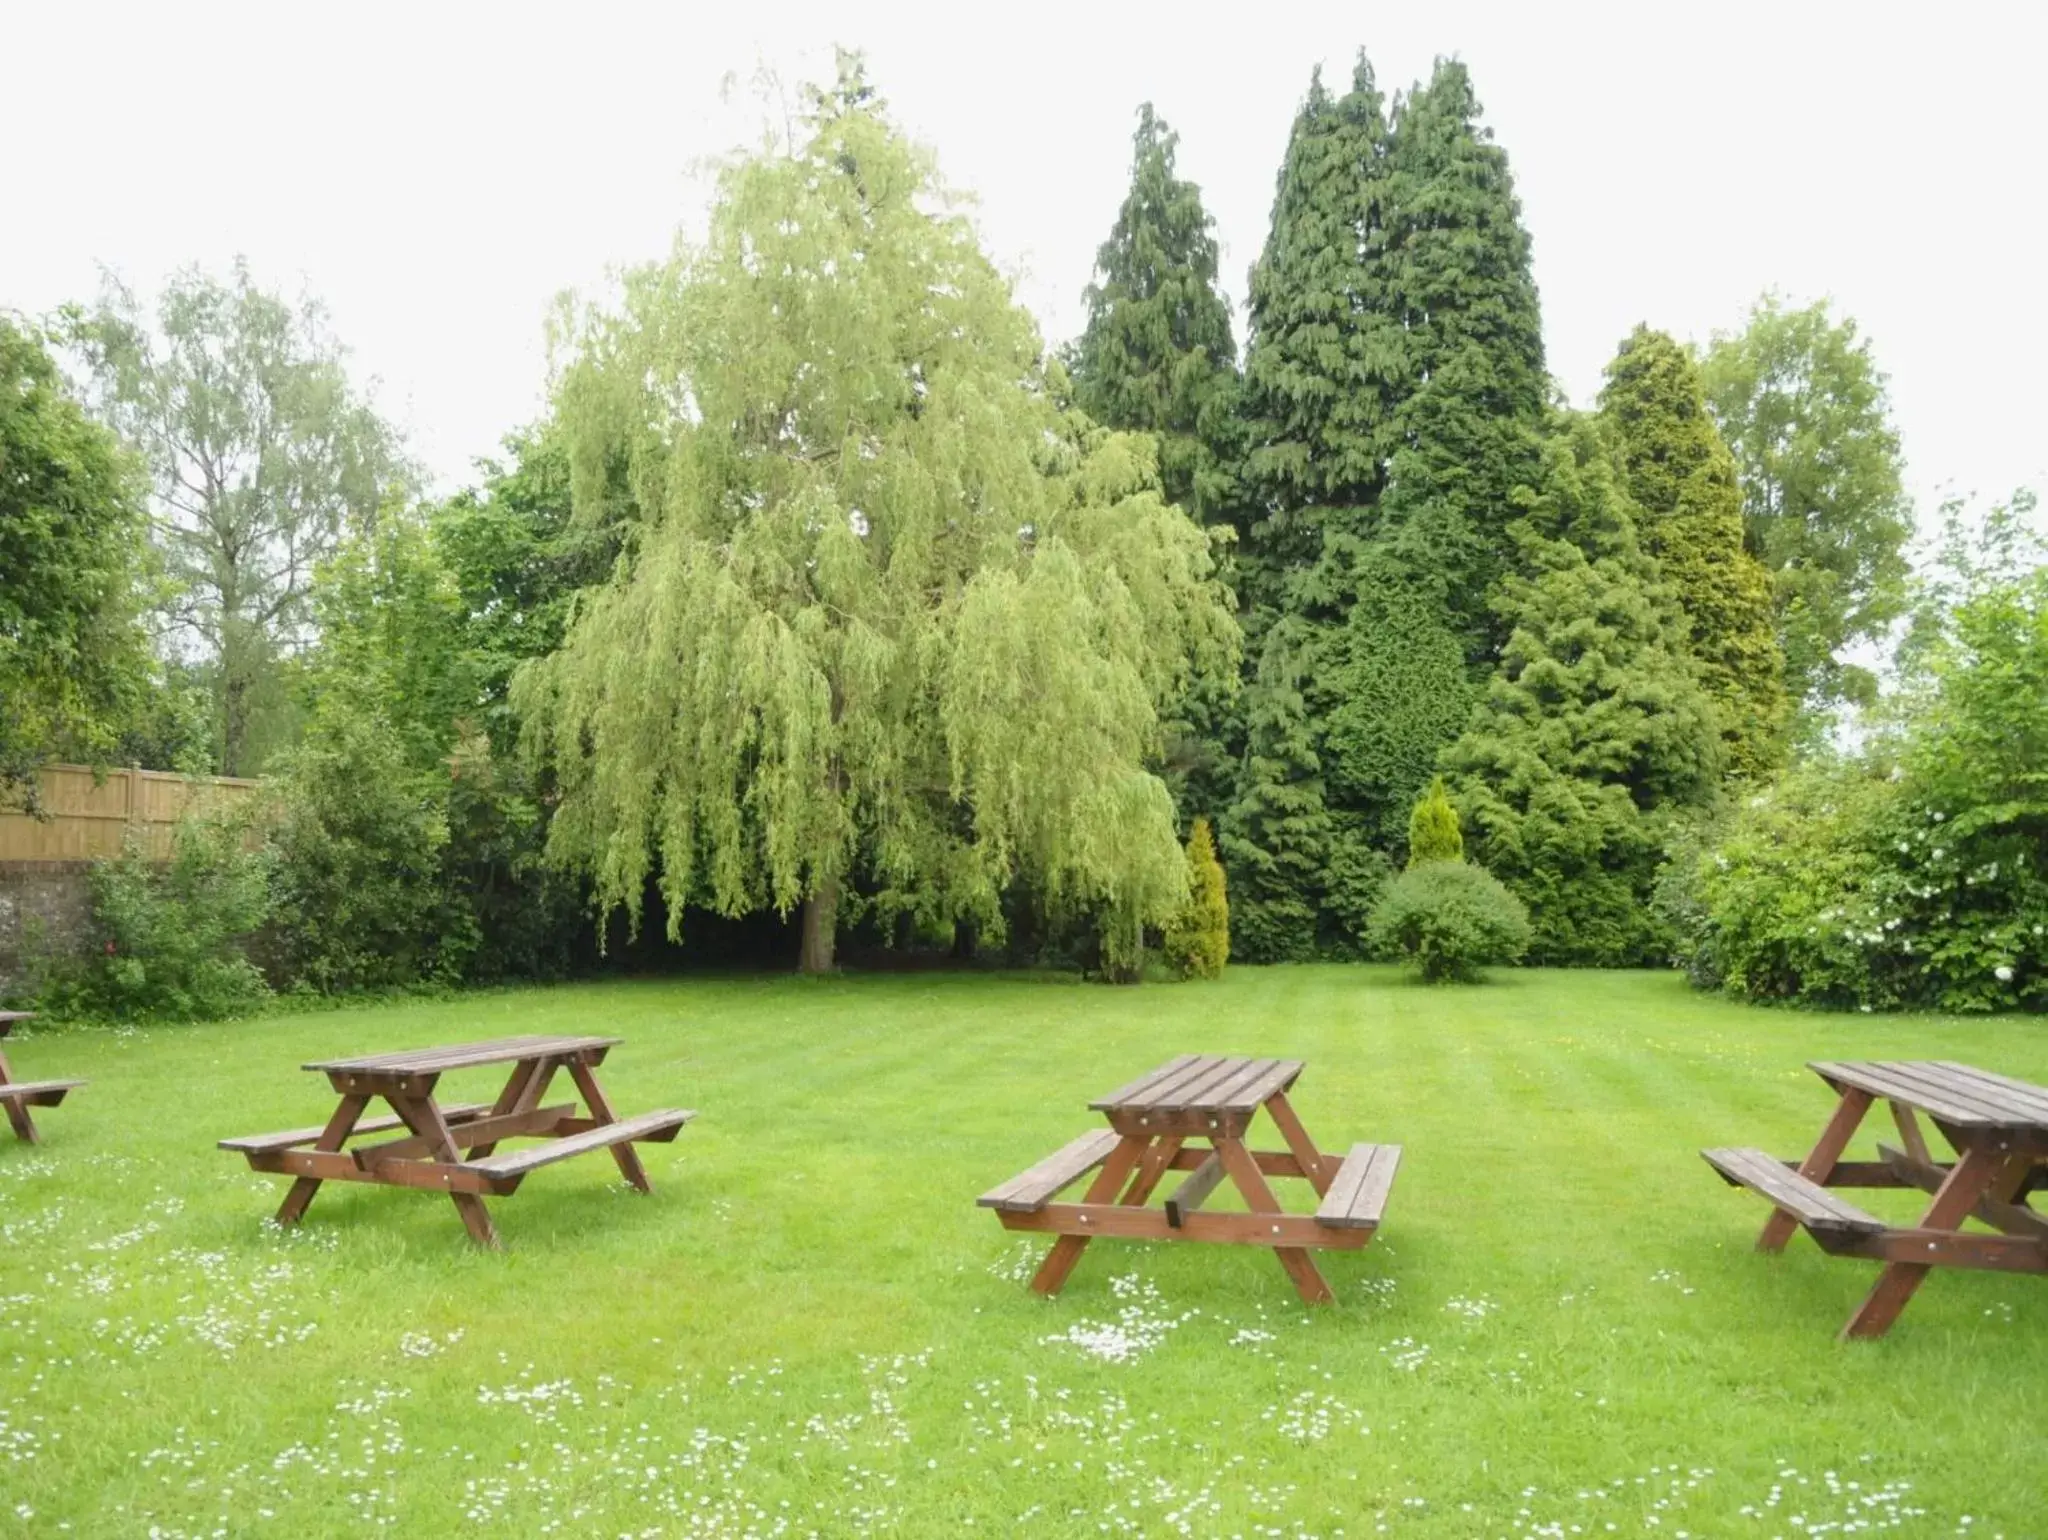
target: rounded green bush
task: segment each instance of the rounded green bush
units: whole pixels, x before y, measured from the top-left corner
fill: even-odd
[[[1417,964],[1426,982],[1475,978],[1484,965],[1516,962],[1530,943],[1530,925],[1523,902],[1483,868],[1463,861],[1437,860],[1410,867],[1388,884],[1367,923],[1366,941],[1376,955],[1407,958]]]

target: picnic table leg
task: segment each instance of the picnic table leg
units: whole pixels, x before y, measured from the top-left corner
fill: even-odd
[[[340,1151],[371,1099],[366,1095],[350,1093],[343,1095],[337,1108],[313,1146],[314,1151],[331,1153]],[[300,1176],[294,1180],[275,1217],[275,1223],[282,1227],[294,1225],[299,1221],[322,1184],[320,1177]]]
[[[537,1106],[560,1062],[558,1058],[544,1057],[519,1061],[492,1108],[491,1116],[530,1111]],[[471,1147],[468,1158],[473,1160],[487,1157],[496,1151],[497,1140]]]
[[[1118,1201],[1121,1206],[1143,1206],[1161,1181],[1185,1142],[1184,1136],[1170,1135],[1155,1139],[1141,1157],[1129,1186]]]
[[[1319,1198],[1327,1195],[1336,1169],[1342,1162],[1326,1156],[1319,1150],[1294,1111],[1285,1093],[1277,1093],[1267,1101],[1266,1107],[1288,1146]]]
[[[431,1095],[406,1095],[402,1093],[387,1093],[386,1098],[412,1131],[428,1142],[431,1159],[451,1164],[460,1162],[449,1127]],[[450,1192],[450,1196],[470,1236],[478,1245],[491,1250],[503,1249],[497,1232],[480,1196],[474,1193]]]
[[[1224,1167],[1253,1213],[1281,1214],[1282,1207],[1241,1139],[1220,1137],[1212,1141]],[[1274,1253],[1291,1277],[1304,1302],[1308,1304],[1334,1303],[1334,1296],[1305,1247],[1274,1247]]]
[[[584,1099],[592,1117],[599,1125],[617,1122],[616,1114],[598,1083],[591,1067],[580,1058],[569,1060],[568,1070]],[[644,1167],[630,1142],[610,1146],[621,1174],[628,1183],[643,1194],[651,1191]]]
[[[1824,1185],[1873,1102],[1873,1094],[1855,1087],[1844,1087],[1838,1107],[1816,1144],[1798,1168],[1799,1175]],[[1798,1220],[1781,1209],[1774,1209],[1759,1236],[1755,1249],[1766,1252],[1781,1252],[1798,1228]]]
[[[2015,1155],[2002,1145],[1981,1142],[1964,1151],[1936,1193],[1918,1228],[1933,1230],[1956,1230],[1983,1197],[2023,1181],[2031,1161],[2027,1155]],[[1892,1325],[1930,1270],[1929,1264],[1896,1262],[1887,1264],[1874,1287],[1840,1333],[1843,1339],[1882,1336]]]
[[[1901,1137],[1905,1151],[1911,1157],[1924,1165],[1931,1165],[1935,1163],[1927,1145],[1913,1108],[1894,1099],[1889,1104],[1896,1127]]]
[[[1084,1203],[1103,1203],[1111,1201],[1123,1186],[1152,1140],[1127,1134],[1110,1153],[1083,1196]],[[1060,1235],[1049,1251],[1030,1283],[1033,1291],[1048,1295],[1055,1294],[1061,1288],[1092,1237],[1084,1235]]]
[[[10,1098],[5,1103],[8,1118],[13,1131],[18,1140],[32,1144],[38,1143],[39,1137],[26,1102],[18,1098]],[[13,1083],[12,1073],[4,1054],[0,1051],[0,1087]]]

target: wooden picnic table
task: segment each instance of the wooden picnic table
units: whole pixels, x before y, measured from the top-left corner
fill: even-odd
[[[2048,1273],[2048,1216],[2031,1207],[2031,1194],[2048,1188],[2048,1088],[1951,1061],[1815,1062],[1809,1066],[1839,1095],[1836,1111],[1803,1161],[1780,1161],[1756,1149],[1709,1149],[1701,1153],[1726,1180],[1770,1198],[1775,1209],[1758,1239],[1758,1249],[1776,1253],[1803,1226],[1828,1253],[1884,1262],[1877,1284],[1842,1329],[1843,1338],[1883,1336],[1934,1266]],[[1932,1201],[1915,1226],[1893,1226],[1836,1196],[1834,1188],[1913,1188],[1932,1194]],[[1879,1144],[1875,1163],[1841,1158],[1872,1105],[1887,1100],[1902,1148]],[[1919,1124],[1924,1113],[1956,1153],[1954,1160],[1936,1159]],[[1972,1218],[2000,1233],[1963,1230]]]
[[[1091,1239],[1098,1235],[1270,1246],[1307,1303],[1330,1303],[1334,1296],[1307,1251],[1312,1247],[1355,1249],[1369,1243],[1381,1219],[1401,1155],[1399,1145],[1357,1144],[1342,1158],[1319,1151],[1286,1097],[1305,1066],[1299,1060],[1183,1055],[1089,1104],[1106,1117],[1109,1128],[1083,1136],[978,1199],[1009,1229],[1058,1235],[1031,1283],[1035,1291],[1056,1294]],[[1314,1215],[1285,1213],[1267,1178],[1306,1178],[1321,1201]],[[1249,1149],[1244,1141],[1250,1123],[1263,1108],[1288,1146],[1284,1151]],[[1250,1212],[1203,1212],[1201,1206],[1227,1175]],[[1146,1205],[1169,1170],[1189,1173],[1159,1208]],[[1055,1195],[1092,1171],[1096,1174],[1079,1203],[1054,1203]]]
[[[62,1102],[69,1091],[87,1084],[82,1080],[15,1081],[4,1052],[0,1052],[0,1105],[4,1105],[9,1122],[17,1139],[31,1144],[39,1142],[39,1135],[29,1110],[33,1106],[56,1106]],[[7,1037],[17,1022],[32,1019],[36,1013],[23,1011],[0,1011],[0,1039]]]
[[[650,1188],[633,1142],[671,1142],[694,1111],[662,1110],[619,1119],[597,1080],[595,1070],[620,1038],[529,1035],[451,1046],[319,1061],[303,1067],[326,1076],[341,1102],[324,1126],[220,1140],[220,1148],[244,1153],[253,1169],[295,1177],[275,1219],[281,1226],[298,1223],[324,1180],[369,1182],[447,1192],[476,1243],[496,1249],[499,1240],[482,1195],[510,1195],[537,1166],[608,1148],[626,1181],[643,1194]],[[494,1103],[443,1105],[435,1099],[438,1081],[448,1071],[507,1063],[514,1067]],[[573,1101],[543,1106],[542,1099],[556,1074],[566,1069],[587,1110],[580,1116]],[[351,1137],[404,1129],[402,1137],[344,1150]],[[514,1137],[552,1141],[500,1155],[497,1144]],[[394,1114],[363,1120],[365,1111],[376,1097],[386,1101]]]

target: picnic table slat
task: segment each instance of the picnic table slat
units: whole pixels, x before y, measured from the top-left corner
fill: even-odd
[[[1159,1077],[1140,1092],[1122,1099],[1117,1105],[1122,1110],[1163,1110],[1183,1104],[1183,1093],[1206,1083],[1227,1069],[1235,1061],[1217,1056],[1197,1055],[1174,1074]]]
[[[1183,1054],[1090,1102],[1091,1110],[1104,1110],[1123,1105],[1127,1099],[1141,1093],[1160,1079],[1173,1075],[1195,1061],[1200,1056]]]
[[[2002,1124],[2016,1119],[2024,1123],[2044,1110],[2033,1106],[2004,1088],[1977,1079],[1962,1065],[1953,1066],[1937,1061],[1888,1062],[1883,1067],[1903,1082],[1948,1099],[1958,1106],[1970,1108],[1978,1115]]]
[[[1980,1086],[1988,1093],[1996,1093],[2009,1098],[2013,1105],[2028,1110],[2048,1121],[2048,1087],[1952,1061],[1931,1061],[1963,1079]]]
[[[1248,1112],[1255,1111],[1272,1096],[1290,1087],[1304,1067],[1300,1061],[1271,1060],[1260,1074],[1240,1082],[1219,1096],[1219,1103],[1225,1110]]]
[[[304,1064],[303,1068],[311,1072],[368,1074],[420,1075],[473,1066],[560,1055],[578,1054],[616,1046],[623,1040],[615,1037],[555,1035],[525,1035],[455,1045],[350,1057]]]
[[[1240,1058],[1216,1059],[1201,1077],[1185,1081],[1157,1104],[1161,1110],[1186,1111],[1207,1109],[1214,1104],[1218,1090],[1240,1078],[1244,1073],[1247,1061]]]

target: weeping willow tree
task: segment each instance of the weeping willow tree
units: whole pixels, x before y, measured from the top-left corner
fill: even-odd
[[[795,144],[770,145],[724,169],[705,238],[628,277],[619,305],[584,315],[555,403],[571,448],[577,517],[634,520],[617,574],[585,599],[560,651],[526,669],[516,689],[531,751],[552,760],[562,793],[550,835],[555,854],[592,874],[601,908],[636,925],[652,877],[676,939],[688,904],[730,915],[802,907],[802,969],[830,969],[838,926],[860,905],[927,924],[963,919],[999,936],[1002,893],[1021,881],[1051,909],[1100,914],[1109,967],[1134,969],[1146,926],[1162,923],[1185,897],[1185,868],[1167,788],[1155,773],[1161,710],[1197,665],[1231,668],[1238,640],[1203,532],[1160,495],[1152,440],[1100,431],[1067,406],[1058,370],[923,153],[901,137],[850,58],[834,89],[812,92]]]

